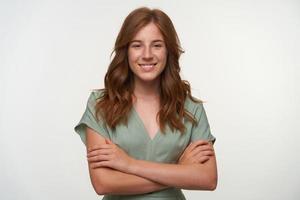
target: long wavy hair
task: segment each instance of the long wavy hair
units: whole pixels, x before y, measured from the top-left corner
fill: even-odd
[[[168,54],[165,68],[160,75],[160,103],[161,107],[157,115],[161,132],[164,133],[167,124],[173,132],[176,129],[183,133],[185,132],[185,127],[182,120],[185,117],[194,124],[197,123],[193,115],[184,108],[184,104],[187,97],[196,102],[203,102],[200,100],[192,97],[189,81],[181,80],[180,74],[179,57],[184,52],[181,47],[179,39],[171,20],[164,12],[158,9],[150,9],[146,7],[142,7],[132,11],[126,18],[117,37],[112,55],[114,54],[113,58],[109,66],[104,80],[105,88],[101,89],[102,95],[97,99],[96,108],[96,116],[99,121],[99,114],[109,127],[113,129],[120,123],[127,124],[128,120],[128,116],[133,106],[132,96],[134,91],[134,75],[129,66],[128,59],[128,48],[131,41],[140,29],[152,22],[158,27],[162,34],[164,39]]]

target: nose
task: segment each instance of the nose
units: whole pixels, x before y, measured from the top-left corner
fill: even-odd
[[[152,52],[151,47],[145,47],[143,53],[143,57],[142,55],[143,59],[149,60],[147,59],[152,59],[153,57],[153,56]]]

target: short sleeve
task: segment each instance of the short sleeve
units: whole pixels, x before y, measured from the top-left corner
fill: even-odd
[[[197,121],[197,124],[192,127],[191,143],[192,142],[198,140],[204,140],[211,141],[214,145],[214,143],[216,139],[211,133],[210,127],[205,110],[202,103],[198,104],[197,104],[195,112],[195,117]]]
[[[78,133],[83,143],[86,145],[86,128],[87,126],[94,130],[102,136],[106,138],[110,138],[108,132],[108,131],[103,121],[99,116],[99,121],[97,121],[95,113],[95,108],[97,96],[95,91],[92,91],[90,95],[87,102],[86,108],[79,122],[74,128],[75,132]]]

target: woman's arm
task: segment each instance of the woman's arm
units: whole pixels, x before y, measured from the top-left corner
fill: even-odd
[[[139,176],[159,183],[163,185],[168,185],[168,186],[186,189],[205,190],[215,190],[217,183],[217,171],[216,160],[214,155],[208,160],[204,163],[188,164],[183,165],[173,164],[167,164],[157,163],[141,160],[137,160],[130,157],[120,148],[116,145],[109,141],[108,140],[108,144],[104,144],[91,148],[88,154],[89,160],[92,168],[97,168],[108,167],[127,173]],[[208,142],[200,140],[195,143],[206,143]]]
[[[132,174],[128,174],[109,168],[99,168],[93,169],[89,162],[89,171],[92,184],[96,193],[100,195],[109,194],[121,194],[125,195],[134,194],[141,194],[155,191],[160,190],[167,188],[168,187],[142,177],[137,176]],[[98,145],[105,144],[105,138],[97,133],[91,128],[87,127],[86,132],[87,150],[93,146]]]
[[[117,171],[112,169],[106,168],[101,168],[93,169],[89,168],[90,170],[90,174],[93,186],[97,194],[101,195],[112,194],[120,195],[141,194],[161,190],[168,187],[162,185],[138,176]]]
[[[215,156],[211,156],[210,159],[203,164],[191,164],[187,165],[169,164],[164,164],[151,162],[140,160],[134,160],[128,168],[128,173],[143,177],[162,184],[184,189],[201,190],[214,190],[217,185],[217,174],[216,161]]]

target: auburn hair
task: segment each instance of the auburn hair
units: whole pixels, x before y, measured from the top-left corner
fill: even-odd
[[[128,116],[133,106],[132,96],[134,91],[134,75],[129,66],[127,53],[131,41],[140,29],[152,22],[158,27],[162,34],[164,39],[167,51],[167,60],[165,68],[160,75],[160,103],[161,107],[157,115],[159,119],[159,126],[162,133],[164,133],[167,124],[173,132],[175,128],[184,134],[185,128],[182,119],[185,117],[194,124],[197,123],[193,115],[184,108],[184,104],[187,97],[196,102],[203,102],[200,100],[192,97],[189,81],[181,80],[180,74],[179,57],[184,52],[181,47],[179,39],[171,20],[164,12],[158,9],[150,9],[146,7],[142,7],[132,11],[125,19],[116,40],[113,52],[114,56],[108,68],[104,81],[105,88],[101,89],[102,95],[97,99],[96,108],[96,116],[99,121],[99,114],[109,127],[113,129],[120,123],[127,124],[128,120]]]

